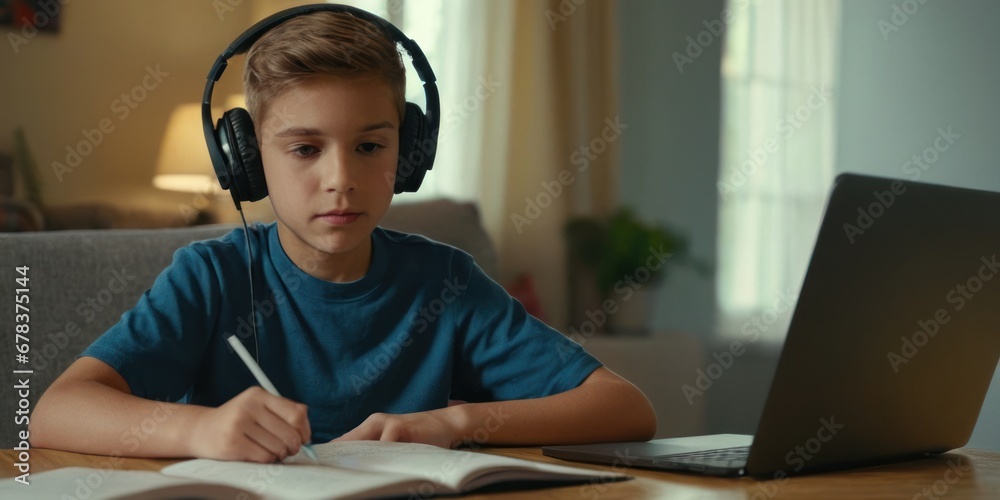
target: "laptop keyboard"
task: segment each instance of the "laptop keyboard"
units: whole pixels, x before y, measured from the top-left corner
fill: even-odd
[[[654,463],[688,464],[701,466],[722,467],[741,467],[745,465],[750,451],[750,447],[737,447],[686,453],[682,453],[659,456],[654,459]]]

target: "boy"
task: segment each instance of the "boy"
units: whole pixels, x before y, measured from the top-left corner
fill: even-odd
[[[656,417],[644,395],[557,332],[533,318],[462,251],[420,237],[377,228],[392,199],[404,104],[405,72],[395,43],[368,23],[345,13],[318,12],[288,20],[259,38],[247,55],[244,81],[249,112],[256,127],[267,186],[277,222],[183,247],[135,307],[95,342],[46,390],[31,418],[33,445],[89,453],[157,457],[193,457],[270,462],[295,454],[304,443],[356,439],[420,442],[451,448],[473,439],[485,443],[526,445],[651,439]],[[253,248],[256,297],[276,305],[258,316],[254,339],[243,339],[284,398],[263,391],[225,341],[249,313],[246,237]],[[447,306],[426,310],[434,302]]]

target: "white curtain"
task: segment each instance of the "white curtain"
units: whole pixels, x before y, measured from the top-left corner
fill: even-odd
[[[734,15],[728,30],[723,53],[723,102],[722,161],[719,184],[720,210],[718,269],[719,332],[732,335],[752,335],[755,330],[764,340],[782,340],[790,317],[788,304],[797,297],[817,232],[826,197],[835,172],[835,105],[839,38],[840,0],[732,0],[728,6]]]
[[[389,0],[390,4],[402,4],[403,12],[400,27],[410,37],[418,42],[433,66],[441,96],[441,127],[439,131],[439,147],[433,170],[426,176],[419,191],[400,196],[397,201],[404,202],[443,197],[459,200],[476,200],[481,174],[478,165],[490,116],[484,109],[488,101],[499,95],[506,82],[497,72],[495,57],[491,57],[490,51],[498,48],[497,44],[489,44],[490,26],[503,25],[503,12],[490,8],[492,3],[444,0]],[[409,72],[407,84],[407,99],[423,106],[423,90],[415,73]]]
[[[442,116],[438,157],[419,192],[398,197],[399,202],[439,196],[477,202],[486,228],[499,251],[499,282],[509,283],[522,273],[531,273],[548,322],[558,328],[568,323],[566,266],[562,230],[568,214],[606,214],[616,202],[617,144],[601,143],[606,149],[586,170],[571,164],[573,152],[601,135],[606,123],[617,116],[617,4],[610,0],[577,5],[571,9],[561,0],[466,1],[462,0],[404,0],[402,28],[421,44],[435,68],[441,88]],[[542,200],[538,215],[527,209],[527,200]],[[561,193],[549,196],[547,189],[562,184]],[[420,103],[419,89],[410,98]]]

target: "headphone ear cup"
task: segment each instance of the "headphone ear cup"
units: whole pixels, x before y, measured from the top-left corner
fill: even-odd
[[[405,106],[405,115],[400,130],[399,157],[394,189],[395,194],[405,192],[414,192],[418,190],[427,171],[430,167],[433,159],[435,145],[428,145],[428,126],[426,117],[420,108],[415,103],[407,102]]]
[[[264,198],[268,194],[264,170],[262,164],[258,141],[255,135],[253,123],[248,112],[241,108],[235,108],[225,112],[218,125],[217,130],[220,135],[220,143],[223,154],[232,174],[230,189],[236,189],[239,200],[253,202]]]

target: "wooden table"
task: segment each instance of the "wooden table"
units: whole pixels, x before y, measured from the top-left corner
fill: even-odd
[[[782,483],[768,480],[721,478],[638,469],[622,471],[636,478],[628,481],[576,485],[474,495],[466,498],[535,498],[583,500],[596,499],[671,498],[769,499],[776,498],[900,498],[917,500],[980,498],[1000,499],[1000,453],[965,448],[931,458],[844,471],[794,477]],[[71,466],[141,470],[157,470],[180,460],[143,459],[110,457],[32,448],[29,462],[32,475],[49,470]],[[488,448],[480,451],[518,458],[609,471],[612,467],[563,461],[543,456],[539,448]],[[15,451],[6,449],[0,457],[0,477],[16,476]]]

